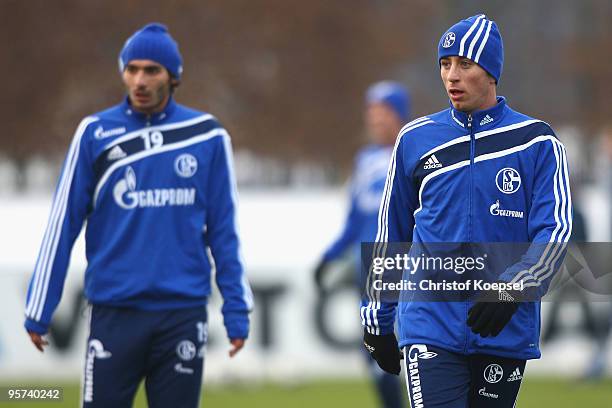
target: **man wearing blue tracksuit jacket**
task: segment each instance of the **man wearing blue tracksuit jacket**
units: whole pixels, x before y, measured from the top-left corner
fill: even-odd
[[[350,191],[350,208],[342,232],[326,250],[315,271],[315,280],[319,289],[324,288],[323,281],[324,274],[331,270],[327,264],[339,258],[349,249],[355,251],[356,274],[355,279],[357,283],[361,270],[359,262],[362,242],[371,242],[375,239],[378,223],[378,212],[385,184],[386,174],[397,133],[410,117],[410,98],[408,92],[400,83],[392,81],[380,81],[370,86],[366,92],[365,123],[368,136],[372,142],[360,150],[356,156]],[[364,353],[381,402],[385,408],[394,408],[403,406],[401,385],[397,377],[382,371],[368,354]]]
[[[403,293],[400,302],[382,300],[380,291],[371,289],[374,273],[369,274],[361,315],[364,331],[364,344],[384,370],[398,374],[400,370],[398,346],[404,350],[407,383],[413,407],[513,407],[518,393],[526,360],[539,358],[540,304],[538,300],[546,291],[554,272],[560,265],[572,227],[572,209],[565,149],[548,124],[512,110],[495,91],[503,67],[503,44],[497,25],[483,15],[476,15],[454,25],[443,34],[438,45],[438,58],[442,80],[450,100],[449,109],[414,120],[400,131],[388,173],[385,191],[379,214],[379,227],[373,256],[384,256],[388,243],[410,241],[419,245],[433,243],[528,243],[528,249],[516,263],[509,265],[495,277],[496,283],[522,285],[524,291],[500,292],[493,302],[487,293],[475,299],[447,302],[406,301]],[[538,294],[522,302],[518,301],[525,293]],[[393,333],[396,319],[399,345]]]
[[[355,249],[357,253],[361,254],[360,242],[373,242],[376,235],[378,224],[378,212],[384,187],[388,167],[397,133],[404,123],[409,120],[410,108],[410,100],[407,90],[399,83],[392,81],[381,81],[369,86],[365,97],[366,101],[365,122],[369,138],[373,141],[361,149],[355,157],[353,171],[350,186],[350,206],[342,232],[324,252],[320,267],[333,260],[337,259],[350,248]],[[321,276],[317,275],[317,283],[321,285]]]
[[[25,327],[36,347],[41,351],[47,343],[44,338],[61,295],[73,244],[86,220],[86,253],[88,264],[85,274],[85,294],[92,306],[82,396],[86,407],[118,407],[131,406],[138,385],[143,377],[150,406],[198,407],[207,332],[207,299],[211,292],[211,261],[206,253],[209,248],[214,260],[216,281],[224,300],[222,312],[233,355],[242,348],[248,335],[252,295],[243,270],[236,219],[236,192],[229,135],[213,116],[176,104],[172,92],[179,83],[182,71],[182,59],[177,45],[163,25],[154,23],[147,25],[127,40],[120,54],[120,70],[128,95],[122,103],[83,119],[76,132],[63,166],[48,223],[27,295]]]

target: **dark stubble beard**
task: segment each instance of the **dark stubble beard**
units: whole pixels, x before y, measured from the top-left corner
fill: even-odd
[[[170,82],[162,84],[160,87],[152,91],[153,100],[155,101],[155,104],[145,110],[136,108],[137,110],[141,110],[147,114],[151,114],[157,112],[164,102],[166,96],[170,94]],[[129,94],[129,89],[127,89],[127,90]],[[131,102],[133,103],[133,98]]]
[[[167,101],[166,98],[169,95],[170,91],[170,87],[169,83],[165,83],[155,90],[154,93],[156,104],[151,109],[152,112],[158,111],[162,104]]]

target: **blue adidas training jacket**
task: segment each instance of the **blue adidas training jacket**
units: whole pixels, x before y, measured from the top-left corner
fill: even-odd
[[[499,96],[497,106],[468,115],[453,108],[412,121],[400,131],[390,165],[383,199],[379,213],[379,227],[374,251],[384,255],[385,242],[441,243],[446,242],[504,242],[533,243],[518,263],[508,267],[498,278],[506,283],[523,281],[524,287],[544,295],[554,272],[561,263],[572,228],[572,211],[568,170],[565,149],[548,124],[517,112],[508,107],[504,98]],[[509,323],[497,337],[484,338],[471,332],[465,321],[472,302],[380,302],[380,293],[370,289],[362,304],[361,313],[362,323],[368,332],[378,335],[393,333],[396,318],[400,347],[418,342],[465,354],[482,353],[521,359],[539,358],[540,302],[522,302]]]
[[[357,155],[356,154],[350,189],[350,208],[342,232],[324,253],[323,260],[328,261],[337,259],[349,248],[354,246],[358,259],[361,252],[360,242],[372,242],[376,236],[378,224],[378,212],[385,184],[386,176],[392,152],[393,146],[370,144],[360,150]]]
[[[25,328],[41,334],[47,331],[54,311],[60,300],[73,244],[86,220],[86,254],[88,265],[85,274],[85,296],[93,304],[135,308],[145,310],[166,310],[205,305],[211,292],[211,264],[206,250],[210,248],[216,269],[216,281],[224,300],[222,311],[229,338],[246,338],[249,330],[248,314],[252,306],[252,295],[243,270],[236,220],[236,192],[229,136],[213,116],[187,108],[170,100],[163,112],[148,116],[132,110],[126,98],[123,103],[83,119],[77,129],[62,169],[49,220],[27,294]]]

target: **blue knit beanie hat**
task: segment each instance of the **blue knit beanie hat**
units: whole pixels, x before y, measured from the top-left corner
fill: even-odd
[[[455,56],[461,56],[470,59],[479,65],[498,81],[499,81],[503,68],[504,54],[502,37],[495,22],[488,19],[484,14],[480,14],[461,21],[449,28],[441,37],[438,47],[438,63],[442,57]]]
[[[125,43],[119,57],[119,68],[122,73],[125,67],[131,60],[140,59],[152,60],[164,66],[174,78],[179,79],[183,71],[182,62],[182,57],[178,49],[178,45],[170,35],[165,25],[158,23],[150,23],[134,33]]]
[[[368,89],[366,93],[366,104],[375,103],[377,102],[384,103],[394,110],[400,118],[405,121],[410,117],[410,97],[408,91],[400,83],[392,81],[382,81],[373,84]]]

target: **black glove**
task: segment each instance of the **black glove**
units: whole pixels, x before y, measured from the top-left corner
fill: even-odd
[[[374,335],[364,331],[364,346],[370,354],[376,361],[379,367],[386,372],[392,374],[399,375],[400,371],[400,358],[401,360],[398,344],[395,335],[392,333],[380,336]]]
[[[478,334],[482,337],[496,337],[508,323],[518,308],[518,294],[514,291],[493,291],[486,294],[468,310],[468,315],[467,324],[471,329],[473,333]]]
[[[319,291],[323,290],[323,278],[325,274],[329,269],[327,268],[328,264],[328,262],[324,260],[321,260],[317,265],[314,271],[314,277],[316,286]]]

